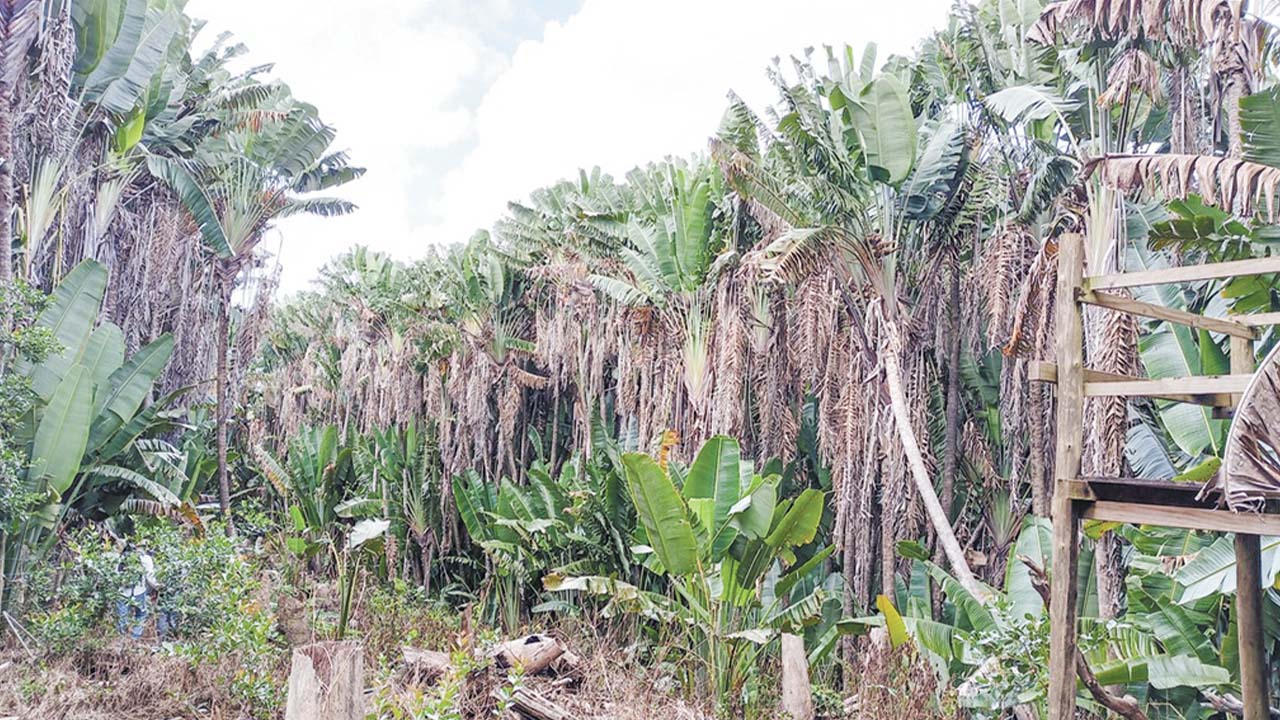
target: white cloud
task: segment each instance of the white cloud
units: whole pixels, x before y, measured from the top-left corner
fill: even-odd
[[[469,136],[474,114],[460,99],[475,82],[490,82],[506,66],[506,58],[458,23],[422,22],[418,16],[428,8],[395,0],[369,0],[356,6],[343,0],[193,0],[187,8],[192,16],[209,19],[206,43],[226,29],[251,49],[243,64],[276,63],[271,75],[287,82],[298,97],[319,107],[323,119],[339,129],[335,148],[350,150],[354,162],[370,170],[364,178],[337,192],[361,206],[356,215],[330,220],[302,216],[280,224],[285,291],[302,289],[324,262],[357,243],[406,255],[405,239],[411,235],[411,204],[421,200],[410,196],[410,179],[415,175],[415,156],[455,145]],[[275,251],[279,238],[267,238],[266,246]],[[488,4],[500,10],[501,2]]]
[[[617,176],[649,160],[701,151],[716,128],[731,88],[759,108],[775,99],[765,71],[772,57],[800,54],[807,47],[878,42],[882,56],[905,51],[945,18],[948,0],[885,3],[874,0],[796,0],[783,4],[761,0],[588,0],[564,23],[547,23],[540,38],[521,43],[509,60],[482,35],[506,16],[533,12],[529,5],[499,0],[470,5],[452,0],[367,0],[358,11],[342,0],[193,0],[189,11],[231,29],[251,47],[255,61],[276,59],[278,74],[340,130],[339,141],[371,172],[345,193],[362,207],[356,215],[334,221],[298,218],[282,226],[286,291],[303,287],[324,260],[358,242],[408,259],[424,254],[428,246],[460,242],[500,217],[507,201],[524,197],[530,190],[596,164]],[[477,89],[489,87],[477,104]]]
[[[617,176],[644,162],[702,150],[717,127],[731,88],[757,109],[773,101],[776,93],[764,73],[772,57],[799,55],[808,47],[878,44],[882,60],[891,52],[905,52],[945,18],[946,0],[911,0],[905,4],[866,0],[796,0],[782,4],[768,0],[650,0],[646,2],[587,1],[581,11],[562,25],[550,23],[542,40],[521,45],[510,66],[488,93],[476,114],[477,147],[446,177],[443,195],[431,200],[448,216],[441,224],[416,229],[416,238],[462,240],[477,226],[488,226],[503,210],[507,200],[521,198],[530,190],[596,164]]]

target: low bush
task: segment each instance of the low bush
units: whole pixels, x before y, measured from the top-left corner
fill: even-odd
[[[233,540],[215,526],[199,537],[166,521],[152,520],[140,524],[129,542],[153,556],[159,589],[150,605],[144,637],[160,640],[164,654],[185,660],[192,669],[209,674],[213,684],[227,689],[228,700],[250,716],[267,718],[283,704],[286,652],[278,634],[267,587],[263,586],[257,563],[240,555]],[[53,656],[95,645],[116,634],[117,603],[125,599],[123,591],[144,576],[138,552],[120,553],[118,545],[97,529],[83,528],[70,538],[57,564],[33,576],[27,618],[31,630],[47,654]],[[162,619],[172,628],[162,638],[158,635]]]

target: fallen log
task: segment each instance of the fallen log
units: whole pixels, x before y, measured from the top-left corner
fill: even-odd
[[[513,693],[511,701],[516,711],[530,720],[577,720],[576,716],[558,704],[553,702],[540,694],[525,688],[518,688]],[[493,697],[499,697],[499,690],[494,690]]]
[[[494,649],[493,656],[497,667],[504,669],[519,666],[525,675],[536,675],[546,670],[565,654],[565,648],[560,642],[548,636],[534,634],[500,644]]]
[[[407,681],[413,684],[434,682],[447,673],[452,669],[452,661],[450,656],[443,652],[405,647],[402,649],[403,659],[403,670]]]

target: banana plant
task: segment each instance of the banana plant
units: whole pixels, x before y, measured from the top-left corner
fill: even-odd
[[[614,505],[609,490],[614,472],[576,455],[563,465],[558,477],[538,462],[527,472],[527,485],[522,486],[505,479],[495,488],[472,472],[453,479],[453,494],[457,509],[472,542],[480,546],[495,570],[493,602],[489,609],[512,629],[518,624],[520,609],[531,580],[536,581],[551,569],[630,575],[632,566],[629,548],[630,529],[635,526],[634,517]],[[563,603],[543,602],[534,607],[535,612],[565,609]]]
[[[285,538],[285,546],[296,555],[307,558],[316,570],[323,561],[323,551],[335,543],[340,518],[338,510],[355,484],[352,446],[343,443],[336,426],[328,426],[300,432],[289,445],[286,462],[282,463],[262,446],[255,447],[254,454],[261,472],[285,503],[293,532]]]
[[[1093,525],[1086,533],[1118,531],[1134,546],[1126,616],[1110,622],[1097,617],[1096,583],[1089,578],[1094,569],[1093,554],[1086,547],[1075,570],[1080,586],[1089,589],[1079,598],[1084,654],[1100,685],[1125,687],[1123,691],[1153,706],[1159,703],[1178,708],[1196,704],[1201,690],[1229,691],[1238,679],[1238,663],[1234,658],[1235,624],[1218,616],[1224,604],[1219,593],[1234,590],[1233,552],[1229,538],[1216,540],[1189,531],[1159,528],[1106,528]],[[985,604],[930,558],[930,554],[917,543],[901,543],[898,551],[913,562],[912,587],[899,594],[896,603],[883,595],[877,602],[880,615],[841,621],[847,632],[858,633],[870,627],[885,627],[894,646],[910,641],[935,668],[959,685],[961,703],[979,712],[1000,713],[1019,705],[1041,706],[1047,686],[1048,617],[1024,558],[1051,573],[1051,527],[1045,518],[1027,518],[1008,560],[1003,593],[990,589],[991,597]],[[942,591],[947,600],[940,614],[934,615],[929,585],[915,583],[918,576],[928,576]],[[1194,557],[1172,577],[1165,570],[1170,559]],[[1265,555],[1267,579],[1275,574],[1275,551]],[[1081,695],[1081,706],[1089,705],[1093,698]],[[1222,629],[1216,633],[1204,631],[1215,626]]]
[[[728,708],[733,708],[753,676],[757,659],[782,632],[795,632],[820,618],[824,590],[819,586],[801,598],[791,597],[799,583],[821,569],[833,549],[812,550],[825,500],[821,490],[805,490],[797,498],[778,499],[779,476],[756,475],[752,461],[741,458],[738,441],[717,435],[703,446],[679,487],[666,463],[640,453],[625,453],[621,459],[639,524],[634,552],[649,571],[665,580],[672,591],[665,596],[613,578],[552,573],[544,577],[544,587],[551,591],[575,591],[609,598],[605,613],[628,612],[652,618],[689,635],[689,646],[706,672],[697,678]]]
[[[23,481],[29,511],[2,519],[0,546],[4,547],[6,575],[16,575],[24,562],[31,562],[49,549],[69,512],[99,520],[117,511],[125,500],[138,494],[171,509],[183,504],[158,476],[158,471],[147,463],[147,437],[172,425],[163,412],[176,393],[149,405],[148,400],[173,351],[173,338],[166,334],[127,358],[122,331],[112,323],[96,324],[107,284],[108,270],[96,261],[85,261],[68,273],[35,323],[49,330],[61,348],[38,364],[20,363],[15,371],[29,379],[35,402],[18,433],[18,441],[28,449]]]

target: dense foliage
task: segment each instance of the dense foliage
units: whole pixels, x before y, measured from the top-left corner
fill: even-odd
[[[176,0],[0,0],[0,160],[0,321],[0,553],[4,558],[1,604],[52,652],[73,649],[114,621],[116,595],[139,570],[119,554],[118,535],[153,548],[165,576],[157,607],[182,619],[170,653],[202,668],[240,657],[231,693],[251,713],[278,711],[280,658],[289,645],[317,637],[362,638],[381,674],[373,712],[381,717],[461,717],[476,636],[556,623],[627,634],[629,654],[686,698],[728,716],[771,717],[782,638],[798,639],[825,713],[862,717],[1033,716],[1045,703],[1048,618],[1036,585],[1039,569],[1079,577],[1082,648],[1100,684],[1120,688],[1151,718],[1209,718],[1239,689],[1232,539],[1196,532],[1091,524],[1078,568],[1049,568],[1053,395],[1027,368],[1051,357],[1057,237],[1082,233],[1088,274],[1267,255],[1276,236],[1280,101],[1268,24],[1229,0],[1165,3],[999,0],[965,3],[909,57],[827,47],[769,67],[778,100],[757,110],[733,96],[704,153],[652,163],[616,179],[596,169],[534,192],[469,241],[405,264],[359,247],[331,262],[312,290],[272,306],[273,276],[259,241],[272,222],[295,213],[343,214],[351,205],[315,195],[360,177],[314,109],[256,69],[231,70],[242,49],[223,38],[204,54],[191,51],[199,29]],[[1085,475],[1204,479],[1222,454],[1229,422],[1194,404],[1093,398],[1086,409]],[[1090,368],[1158,378],[1229,373],[1226,337],[1102,311],[1085,316]],[[1273,277],[1133,291],[1146,302],[1218,316],[1280,310]],[[399,644],[433,640],[454,653],[456,672],[409,698],[392,687]],[[1268,589],[1266,648],[1274,656],[1280,596]],[[1264,585],[1276,582],[1276,539],[1264,539]],[[515,672],[493,696],[506,703],[524,680]],[[911,697],[884,692],[905,682]]]

